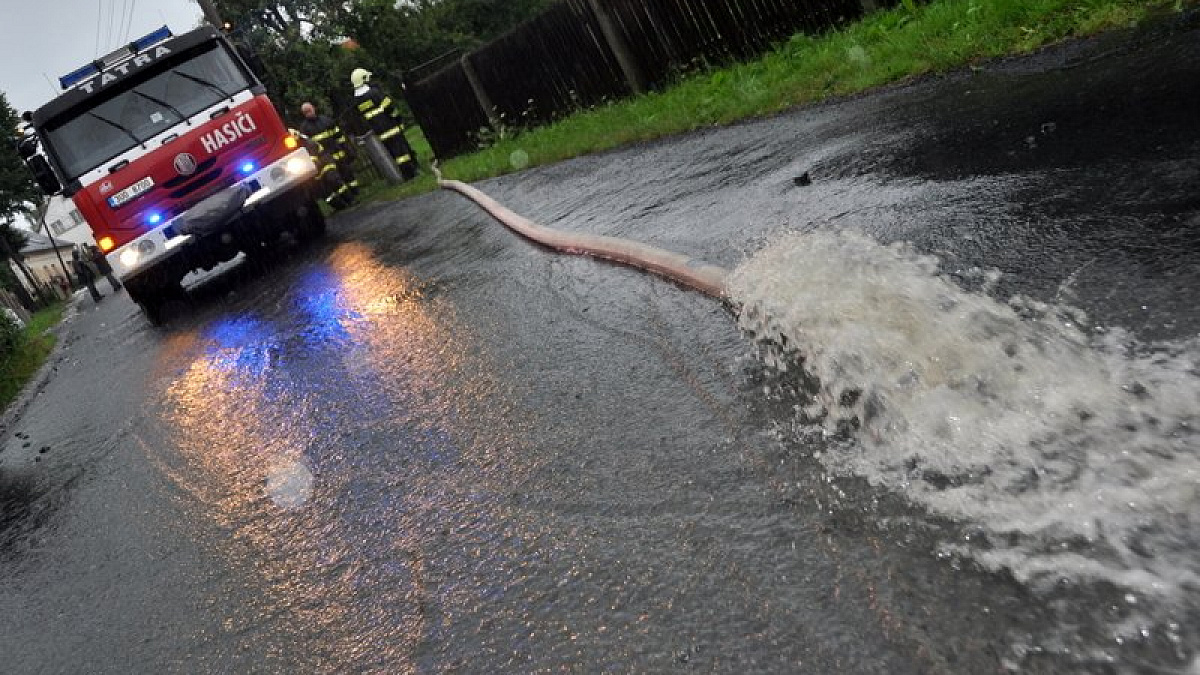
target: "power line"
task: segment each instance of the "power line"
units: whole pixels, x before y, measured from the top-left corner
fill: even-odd
[[[121,41],[122,45],[128,42],[128,38],[132,22],[134,11],[134,0],[130,0],[127,17],[125,23],[125,29]]]
[[[116,26],[113,33],[110,38],[109,48],[112,48],[114,44],[118,41],[123,26],[125,22],[125,16],[128,0],[121,0],[121,6],[118,13],[114,13]]]
[[[115,0],[110,0],[110,6],[108,16],[109,19],[108,24],[108,29],[106,33],[105,45],[104,50],[107,52],[112,43],[113,27],[115,12]]]
[[[122,41],[123,43],[127,43],[130,37],[136,5],[136,0],[131,0],[129,14],[124,37]]]
[[[96,27],[95,44],[93,52],[94,55],[99,55],[99,50],[100,29],[103,15],[103,0],[97,0],[97,20]]]
[[[121,42],[121,39],[123,27],[126,23],[126,16],[128,13],[128,0],[124,4],[122,13],[119,18],[114,35],[114,42],[118,44]]]

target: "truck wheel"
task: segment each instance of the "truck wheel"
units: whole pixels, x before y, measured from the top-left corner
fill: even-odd
[[[151,325],[161,326],[163,322],[163,308],[164,302],[159,294],[139,284],[128,282],[125,285],[130,298],[136,303]]]
[[[326,218],[319,205],[315,200],[311,200],[304,206],[304,222],[300,231],[304,237],[310,239],[317,239],[323,236],[326,231]]]
[[[160,286],[147,284],[136,281],[125,282],[125,287],[130,297],[139,307],[151,325],[160,326],[165,322],[165,308],[169,301],[182,295],[183,291],[177,282]]]

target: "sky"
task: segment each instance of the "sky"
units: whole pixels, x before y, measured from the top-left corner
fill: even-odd
[[[202,12],[194,0],[0,0],[4,11],[0,24],[0,87],[17,113],[37,108],[59,92],[58,77],[66,74],[94,59],[166,24],[178,35],[199,25]]]

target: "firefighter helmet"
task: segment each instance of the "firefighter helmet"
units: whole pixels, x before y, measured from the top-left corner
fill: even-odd
[[[350,78],[353,86],[357,88],[366,84],[370,79],[372,73],[362,68],[356,68],[351,74]]]

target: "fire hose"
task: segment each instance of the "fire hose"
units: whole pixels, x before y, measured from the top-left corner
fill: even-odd
[[[534,242],[563,253],[590,256],[615,262],[654,273],[680,284],[722,300],[729,300],[726,284],[728,273],[726,269],[646,244],[616,237],[568,232],[543,226],[509,209],[478,189],[459,181],[444,179],[435,165],[433,169],[440,188],[457,192],[472,201],[499,222],[518,234]]]

